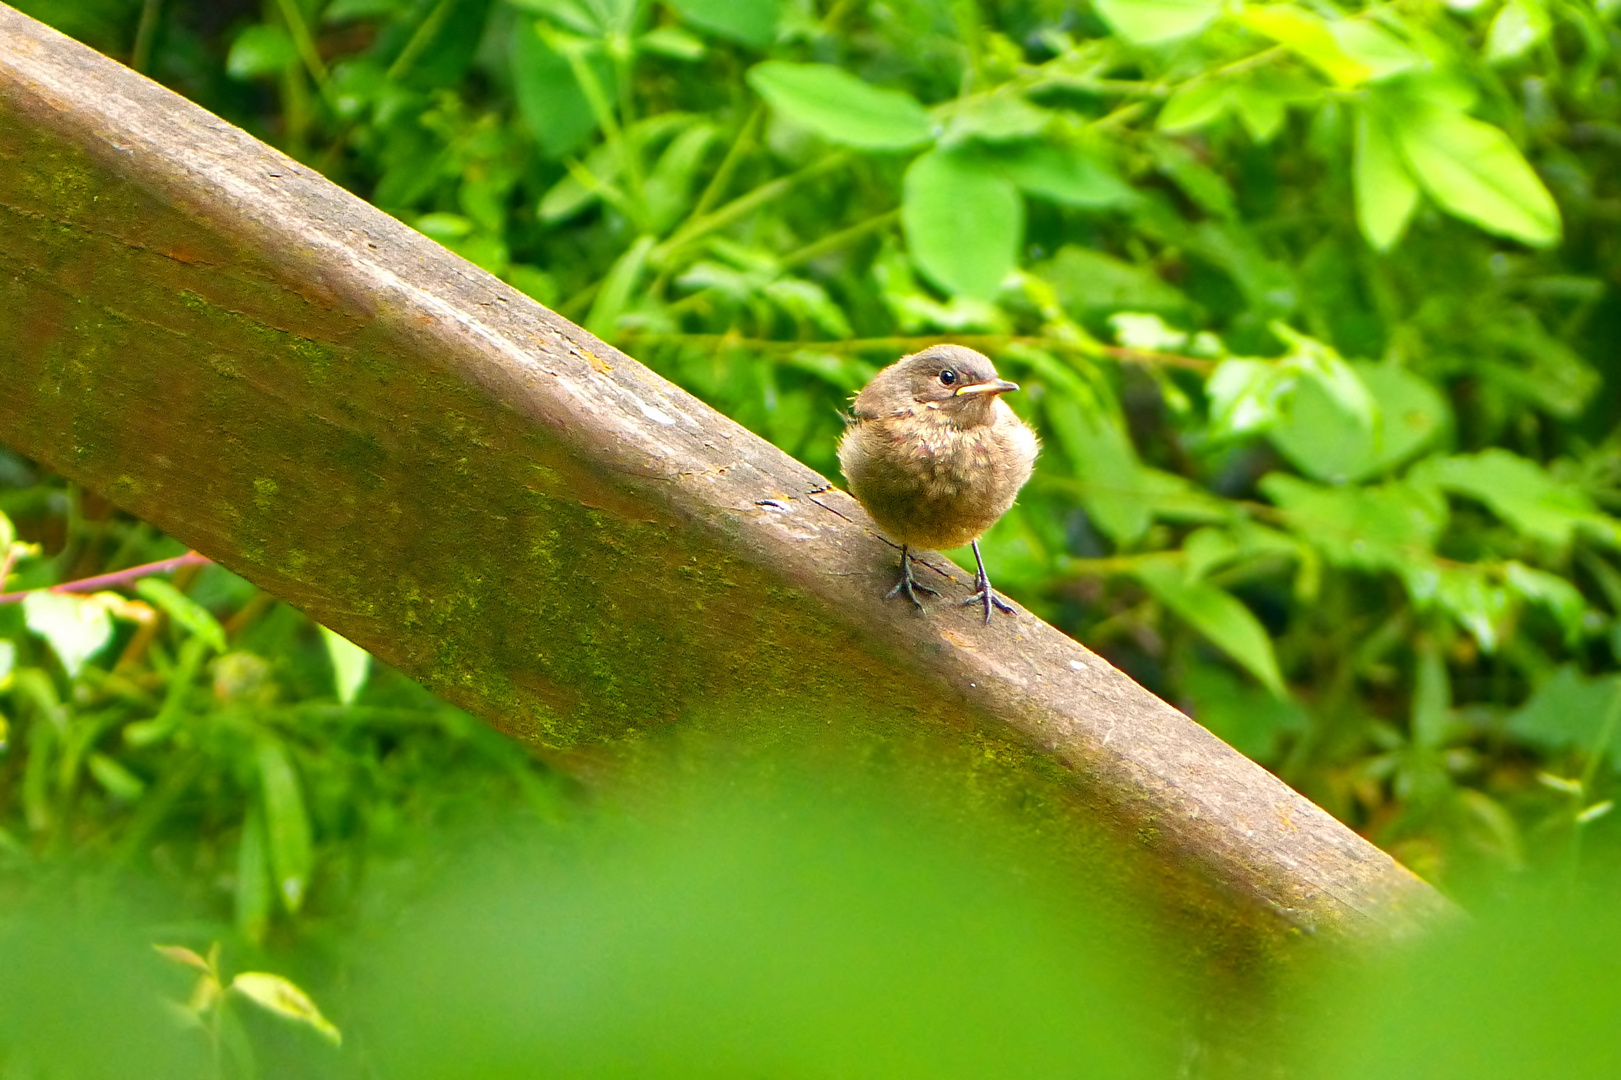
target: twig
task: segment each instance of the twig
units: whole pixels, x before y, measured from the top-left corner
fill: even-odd
[[[94,592],[102,589],[119,587],[144,577],[174,571],[185,567],[210,565],[212,560],[195,552],[188,552],[181,556],[128,568],[118,571],[68,582],[46,588],[9,593],[0,593],[0,603],[13,603],[20,602],[33,593],[75,593]]]

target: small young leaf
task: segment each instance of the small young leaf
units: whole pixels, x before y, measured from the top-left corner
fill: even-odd
[[[298,777],[286,748],[279,741],[267,737],[260,742],[257,755],[269,852],[277,891],[287,911],[296,915],[304,902],[313,865],[313,846],[309,821]]]
[[[352,704],[370,674],[371,654],[325,626],[320,626],[322,637],[333,669],[335,692],[342,705]]]
[[[23,602],[25,621],[29,630],[48,642],[70,678],[76,677],[87,661],[103,649],[112,638],[112,623],[105,606],[89,598],[66,593],[38,591],[29,593]]]
[[[1396,121],[1396,138],[1406,162],[1426,192],[1445,210],[1492,233],[1510,237],[1535,247],[1550,247],[1559,241],[1562,229],[1560,212],[1546,188],[1507,135],[1499,129],[1461,113],[1435,108],[1406,110]]]
[[[1354,158],[1354,189],[1358,227],[1371,247],[1381,252],[1387,251],[1399,241],[1407,228],[1418,201],[1418,189],[1387,126],[1388,121],[1369,106],[1357,110]]]
[[[933,126],[923,106],[905,92],[875,87],[833,65],[792,63],[772,60],[757,65],[748,72],[747,81],[780,116],[834,143],[869,150],[903,150],[923,145],[933,139]]]
[[[1023,237],[1024,215],[1023,201],[1013,183],[979,160],[960,154],[932,150],[915,160],[905,174],[902,222],[910,254],[923,272],[946,291],[986,300],[993,298],[1004,280],[1015,267]]]
[[[1137,45],[1155,45],[1190,36],[1204,29],[1221,11],[1221,0],[1096,0],[1096,9],[1103,19],[1120,38]]]
[[[178,590],[169,582],[159,578],[150,577],[139,580],[134,591],[169,616],[172,621],[190,634],[201,639],[217,652],[223,652],[228,648],[223,628],[210,612]]]
[[[268,1011],[308,1026],[333,1043],[340,1044],[342,1040],[340,1030],[324,1017],[312,999],[298,986],[284,977],[266,972],[242,972],[233,979],[229,989],[242,995]]]

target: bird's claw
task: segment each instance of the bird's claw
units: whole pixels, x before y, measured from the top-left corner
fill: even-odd
[[[1002,599],[987,584],[982,586],[977,592],[962,602],[960,606],[968,606],[976,604],[982,604],[984,609],[984,622],[988,625],[992,620],[992,614],[993,608],[1009,614],[1014,613],[1014,608]]]
[[[915,592],[922,592],[936,597],[940,595],[939,591],[917,582],[908,569],[898,583],[886,595],[885,600],[892,599],[898,594],[903,594],[917,607],[922,610],[923,606]]]
[[[920,591],[936,597],[940,596],[939,591],[918,582],[915,578],[912,568],[912,560],[907,549],[903,546],[901,564],[901,579],[886,595],[885,599],[889,600],[902,593],[921,611],[924,606],[915,593]]]

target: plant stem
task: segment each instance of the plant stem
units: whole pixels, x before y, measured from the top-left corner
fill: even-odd
[[[663,267],[673,255],[702,237],[727,226],[766,204],[786,194],[801,182],[841,166],[849,160],[849,154],[840,150],[791,174],[767,182],[703,217],[694,219],[651,252],[650,263]]]
[[[138,24],[129,66],[135,71],[145,73],[150,64],[156,31],[161,10],[161,0],[144,0]]]
[[[99,591],[103,589],[120,587],[147,576],[171,572],[185,567],[210,565],[213,561],[195,552],[188,552],[183,555],[100,575],[68,582],[47,588],[9,593],[0,593],[0,603],[16,603],[35,593],[79,593]]]

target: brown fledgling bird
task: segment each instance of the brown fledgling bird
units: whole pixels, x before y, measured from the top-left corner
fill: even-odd
[[[989,358],[971,349],[955,345],[937,345],[901,359],[880,372],[854,399],[853,418],[839,444],[838,457],[851,492],[887,534],[902,544],[901,579],[886,599],[902,592],[921,609],[916,592],[939,593],[915,580],[909,549],[944,549],[972,543],[977,566],[976,593],[962,604],[983,603],[987,625],[994,609],[1013,611],[991,588],[977,539],[1007,511],[1030,476],[1039,448],[1037,436],[999,397],[1019,386],[999,377]]]

